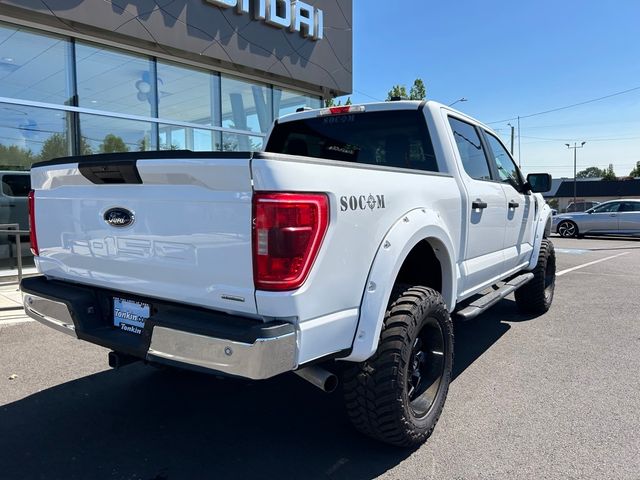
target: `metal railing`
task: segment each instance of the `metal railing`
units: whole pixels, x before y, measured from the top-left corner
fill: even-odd
[[[22,248],[22,244],[21,235],[28,235],[30,230],[20,230],[20,225],[16,223],[10,224],[0,224],[0,234],[15,235],[16,256],[18,275],[18,285],[21,283],[23,275]],[[0,311],[11,310],[19,310],[23,308],[22,306],[16,306],[14,307],[0,307]],[[9,244],[9,253],[12,257],[11,244]]]

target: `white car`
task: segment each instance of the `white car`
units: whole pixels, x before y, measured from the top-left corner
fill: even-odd
[[[453,366],[453,313],[463,320],[473,318],[513,291],[520,310],[541,315],[551,306],[555,283],[555,255],[547,236],[551,227],[551,210],[538,192],[550,189],[549,174],[530,175],[526,181],[503,144],[489,128],[461,113],[434,102],[393,102],[300,112],[275,122],[263,153],[183,152],[177,151],[113,154],[55,160],[36,164],[32,170],[31,221],[37,267],[43,275],[21,282],[25,308],[30,317],[70,335],[111,349],[110,361],[113,367],[140,360],[260,380],[291,371],[326,390],[334,390],[341,370],[347,411],[356,428],[370,436],[395,445],[415,445],[430,436],[445,402]]]

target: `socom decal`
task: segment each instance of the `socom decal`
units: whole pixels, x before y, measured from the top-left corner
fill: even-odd
[[[362,210],[363,211],[368,209],[373,210],[386,208],[385,199],[385,195],[378,195],[368,194],[370,195],[348,196],[344,196],[340,197],[340,211],[344,212],[349,210],[354,211]]]

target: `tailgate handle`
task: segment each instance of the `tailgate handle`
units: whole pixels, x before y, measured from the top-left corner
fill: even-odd
[[[80,163],[79,166],[80,173],[94,184],[143,184],[137,168],[135,160],[119,161],[101,162],[97,161]]]

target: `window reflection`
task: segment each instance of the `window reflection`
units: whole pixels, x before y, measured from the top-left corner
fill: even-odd
[[[222,126],[226,128],[266,133],[270,127],[273,120],[271,110],[271,90],[268,86],[255,83],[251,83],[229,77],[222,76],[221,80],[222,96]]]
[[[87,44],[77,43],[76,48],[76,61],[79,105],[86,108],[144,116],[152,116],[155,112],[155,77],[153,73],[153,65],[150,58],[98,47]]]
[[[90,154],[154,150],[158,148],[152,138],[152,127],[150,123],[94,115],[80,114],[80,122],[81,140]]]
[[[279,88],[274,88],[274,106],[277,118],[295,112],[300,108],[309,107],[307,108],[317,109],[321,108],[321,102],[320,98],[297,93],[297,92],[292,91]]]
[[[220,149],[220,132],[202,129],[198,129],[169,125],[163,125],[161,124],[159,128],[159,146],[161,150],[180,150],[185,149],[195,151],[214,151]]]
[[[222,138],[222,151],[261,151],[263,148],[263,138],[261,137],[237,134],[223,133]]]
[[[35,33],[27,29],[4,24],[0,24],[0,96],[57,104],[70,104],[71,92],[71,87],[68,74],[70,62],[70,44],[65,38]]]
[[[0,104],[0,170],[28,170],[34,162],[47,160],[58,157],[70,155],[71,151],[68,133],[68,114],[62,111],[8,104]]]
[[[187,68],[170,63],[158,62],[157,68],[159,107],[159,117],[162,118],[206,125],[214,125],[214,104],[212,97],[214,82],[217,83],[217,77],[208,72],[191,68]]]

